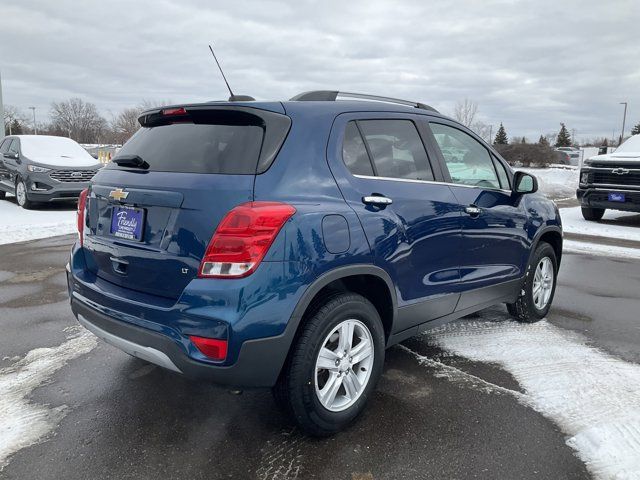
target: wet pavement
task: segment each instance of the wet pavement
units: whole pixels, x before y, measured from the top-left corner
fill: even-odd
[[[463,479],[472,478],[547,479],[590,479],[583,464],[565,443],[566,438],[556,425],[518,400],[519,385],[510,374],[494,366],[445,355],[422,339],[413,339],[387,351],[385,374],[368,409],[352,428],[327,440],[309,439],[300,434],[287,417],[277,409],[268,391],[255,390],[236,395],[221,387],[191,381],[131,357],[101,342],[88,353],[69,360],[28,396],[27,400],[65,415],[40,443],[17,450],[0,474],[3,479],[245,478],[250,479],[323,478],[354,479],[388,478]],[[78,332],[66,298],[64,270],[72,235],[0,247],[0,379],[30,351],[40,347],[57,347]],[[640,298],[640,272],[638,262],[565,253],[554,306],[548,318],[552,324],[584,334],[589,342],[627,361],[640,362]],[[454,383],[436,367],[417,361],[415,353],[440,360],[475,381]],[[510,320],[503,306],[479,314]]]

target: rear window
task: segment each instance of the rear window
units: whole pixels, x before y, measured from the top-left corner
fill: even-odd
[[[118,153],[117,157],[123,156],[136,155],[148,163],[150,171],[221,174],[255,174],[263,142],[264,128],[256,125],[238,125],[176,123],[140,129],[124,146]],[[107,168],[121,168],[111,162]]]

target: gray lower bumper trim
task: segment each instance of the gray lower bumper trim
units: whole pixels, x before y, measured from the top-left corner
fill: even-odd
[[[131,355],[154,364],[179,373],[183,373],[172,361],[165,353],[153,348],[143,346],[116,336],[92,324],[81,315],[79,314],[77,318],[80,323],[87,329],[106,342]]]

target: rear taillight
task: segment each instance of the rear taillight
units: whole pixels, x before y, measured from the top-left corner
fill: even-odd
[[[84,188],[81,192],[78,199],[77,210],[77,228],[79,237],[80,245],[83,246],[83,238],[85,223],[85,214],[88,192],[88,188]]]
[[[233,208],[224,218],[218,226],[209,244],[199,270],[199,277],[230,278],[240,278],[251,274],[258,266],[264,257],[284,223],[296,212],[295,208],[287,204],[274,202],[249,202]]]
[[[188,337],[201,353],[207,357],[214,360],[224,360],[227,355],[227,350],[228,342],[224,340],[193,336]]]

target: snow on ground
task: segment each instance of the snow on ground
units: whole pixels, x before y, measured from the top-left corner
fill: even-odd
[[[538,179],[539,190],[549,198],[556,200],[575,198],[577,188],[579,181],[579,168],[572,166],[554,166],[547,168],[516,168],[514,169],[524,171],[533,175]]]
[[[497,320],[456,322],[429,332],[424,338],[448,352],[475,361],[497,364],[509,372],[525,390],[525,394],[502,389],[555,422],[568,435],[567,444],[575,450],[596,478],[623,480],[640,479],[640,365],[623,361],[587,344],[579,334],[562,330],[545,321],[534,324],[523,324]],[[456,375],[443,370],[440,375],[455,382],[470,375]],[[477,384],[482,389],[488,385]]]
[[[591,255],[599,255],[618,258],[635,259],[640,259],[640,248],[633,248],[616,246],[604,244],[571,240],[565,239],[563,242],[563,251],[566,252],[579,253]]]
[[[78,334],[79,327],[72,329],[72,335],[61,345],[51,348],[38,348],[30,351],[20,360],[10,367],[0,369],[0,471],[7,465],[9,456],[21,449],[37,443],[53,430],[66,414],[66,406],[52,407],[31,403],[28,398],[34,389],[50,380],[54,373],[64,366],[67,362],[91,351],[97,344],[97,338],[88,331],[83,330]]]
[[[572,233],[586,235],[600,236],[612,239],[616,239],[635,240],[640,242],[640,213],[607,210],[602,220],[598,222],[586,221],[582,216],[580,207],[573,207],[569,208],[564,208],[560,210],[563,226],[563,230],[568,233]]]
[[[5,244],[73,233],[76,231],[76,214],[73,206],[59,204],[47,205],[37,210],[26,210],[20,207],[11,199],[0,200],[0,244]]]

